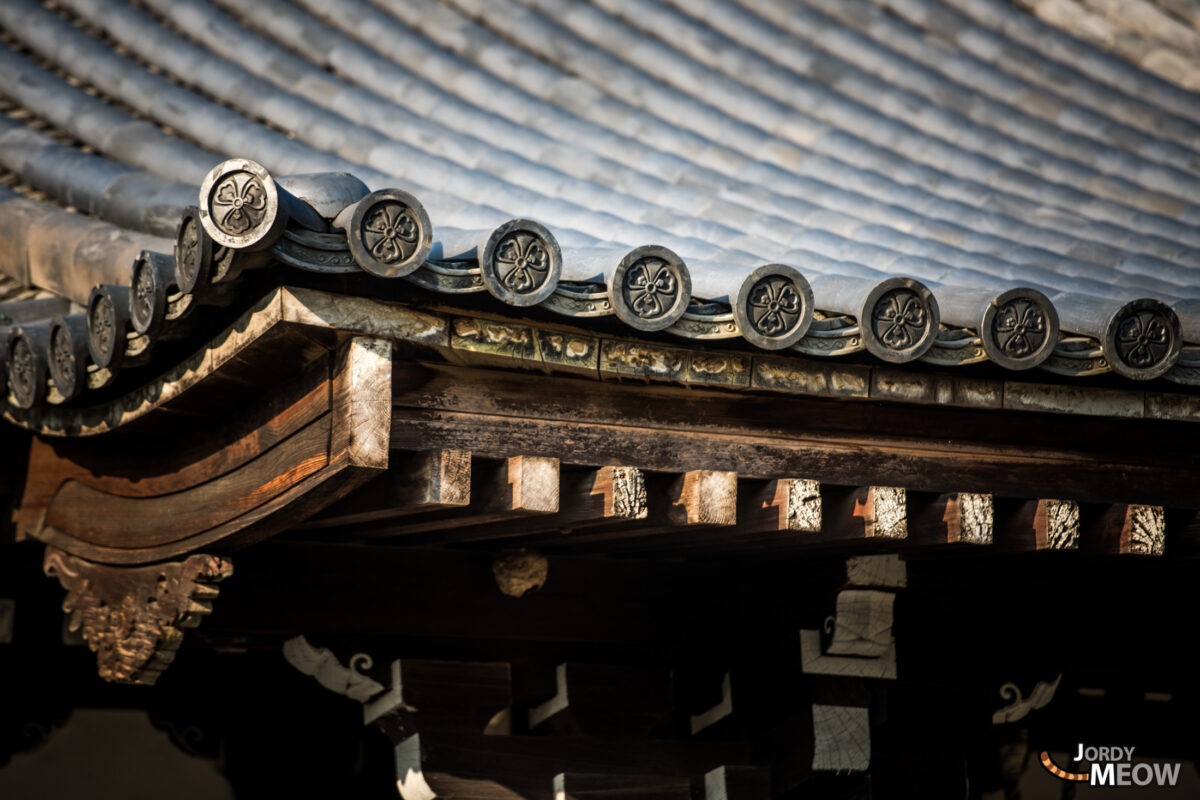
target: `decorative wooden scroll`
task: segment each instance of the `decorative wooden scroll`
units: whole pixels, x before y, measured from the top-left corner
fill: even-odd
[[[214,414],[170,437],[143,436],[121,447],[104,440],[49,441],[37,438],[31,447],[29,477],[16,517],[20,536],[37,539],[94,562],[117,564],[141,564],[171,558],[216,543],[242,545],[266,537],[314,512],[387,467],[391,387],[391,341],[352,336],[335,351],[318,350],[310,363],[296,365],[292,373],[277,364],[274,375],[265,364],[258,367],[268,385],[279,379],[272,394],[263,400],[238,394],[237,385],[207,398],[213,403],[239,403],[231,414]]]
[[[97,657],[100,676],[108,681],[151,685],[172,661],[183,639],[183,629],[197,626],[202,616],[212,612],[211,602],[218,594],[216,583],[230,576],[234,568],[229,560],[209,555],[193,555],[182,561],[135,568],[98,565],[48,546],[42,567],[47,575],[57,578],[67,592],[62,608],[69,616],[69,629],[80,633]]]

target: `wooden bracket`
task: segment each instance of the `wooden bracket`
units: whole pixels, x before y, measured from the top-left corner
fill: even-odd
[[[117,567],[95,564],[47,546],[43,566],[45,574],[57,578],[67,593],[62,609],[69,615],[69,629],[80,633],[91,649],[96,652],[100,676],[107,681],[151,685],[172,661],[183,637],[183,629],[197,626],[202,616],[212,612],[211,602],[218,594],[216,583],[230,576],[234,569],[228,560],[210,555],[192,554],[186,560],[142,567]]]

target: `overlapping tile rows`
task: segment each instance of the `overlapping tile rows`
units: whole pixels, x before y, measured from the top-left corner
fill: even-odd
[[[1200,381],[1200,107],[1195,97],[1063,36],[1022,11],[991,0],[809,0],[801,5],[774,0],[374,0],[138,0],[12,0],[0,6],[0,90],[8,112],[0,121],[0,163],[17,189],[0,189],[0,271],[69,302],[53,316],[7,321],[8,401],[20,407],[65,401],[111,383],[120,367],[149,361],[156,340],[194,336],[193,321],[208,303],[238,303],[239,276],[273,266],[281,283],[292,267],[332,276],[363,272],[448,293],[489,291],[499,303],[583,318],[612,315],[635,330],[705,340],[742,338],[755,347],[822,357],[866,352],[897,365],[919,359],[944,366],[991,361],[1008,370],[1041,369],[1077,377],[1111,371],[1134,380]]]

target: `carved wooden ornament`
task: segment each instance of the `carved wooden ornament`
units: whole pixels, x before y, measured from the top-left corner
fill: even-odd
[[[173,659],[183,637],[183,629],[198,626],[201,616],[211,613],[211,601],[219,594],[215,583],[230,576],[234,568],[229,560],[209,555],[191,555],[186,560],[143,567],[115,567],[95,564],[48,546],[42,567],[47,575],[56,577],[68,592],[62,607],[69,616],[69,629],[80,633],[97,656],[99,675],[107,681],[152,685]]]

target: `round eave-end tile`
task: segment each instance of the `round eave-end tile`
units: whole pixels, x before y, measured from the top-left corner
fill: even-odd
[[[125,333],[120,314],[114,303],[113,296],[100,285],[92,290],[87,309],[88,351],[93,361],[102,368],[111,368],[122,354]]]
[[[87,364],[81,359],[81,355],[86,353],[86,343],[77,342],[71,330],[60,316],[52,322],[49,331],[50,352],[49,367],[50,377],[58,391],[65,399],[72,399],[82,391],[84,385],[83,376]]]
[[[135,261],[132,271],[131,280],[130,320],[135,331],[141,334],[156,334],[161,326],[165,315],[166,291],[160,291],[157,271],[148,251],[143,251]]]
[[[24,409],[30,409],[39,404],[46,398],[46,366],[44,358],[38,353],[27,335],[18,332],[10,338],[8,343],[7,366],[10,397],[17,407]]]
[[[267,248],[281,235],[286,223],[286,213],[280,206],[280,196],[274,180],[262,165],[247,159],[231,159],[216,166],[205,176],[200,188],[200,218],[205,230],[216,244],[239,250],[258,250]]]
[[[1122,376],[1138,380],[1148,380],[1161,376],[1171,368],[1179,357],[1182,345],[1181,325],[1177,315],[1164,303],[1151,299],[1139,299],[1127,303],[1114,314],[1106,327],[1103,348],[1113,370]]]
[[[755,269],[743,282],[733,307],[734,316],[745,339],[762,349],[775,350],[788,347],[799,341],[809,329],[813,314],[813,292],[808,282],[797,269],[783,264],[768,264]]]
[[[1010,370],[1026,370],[1043,363],[1053,352],[1059,340],[1059,320],[1057,312],[1052,303],[1044,294],[1034,289],[1022,287],[1003,292],[992,300],[984,312],[979,331],[985,350],[992,361]]]
[[[347,232],[349,249],[356,262],[367,272],[380,277],[394,278],[411,274],[423,263],[432,245],[432,229],[429,217],[423,206],[413,195],[398,189],[382,189],[369,194],[355,206]]]
[[[213,257],[213,241],[201,223],[199,208],[195,206],[189,206],[184,212],[177,227],[174,250],[176,283],[181,293],[188,294],[192,293],[209,278]]]
[[[656,331],[669,327],[681,318],[691,298],[691,278],[682,260],[670,249],[656,245],[643,245],[629,252],[620,262],[614,271],[609,288],[609,297],[616,315],[624,322],[637,330]]]
[[[933,346],[940,325],[940,314],[936,300],[928,288],[918,281],[907,278],[893,277],[882,281],[869,292],[863,306],[859,321],[865,347],[875,356],[890,363],[905,363],[919,358]]]
[[[548,298],[556,289],[562,266],[561,249],[549,230],[533,220],[514,219],[500,225],[492,232],[479,255],[481,273],[488,291],[498,299],[515,306],[528,306],[537,304]]]

